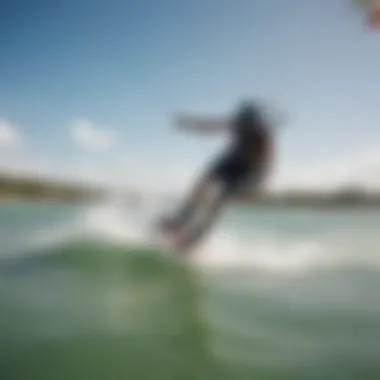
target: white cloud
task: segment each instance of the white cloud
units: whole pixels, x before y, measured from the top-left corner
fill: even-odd
[[[44,175],[69,180],[76,180],[99,184],[104,184],[136,188],[147,191],[172,192],[179,193],[186,192],[192,185],[194,180],[207,162],[196,161],[192,162],[180,158],[172,160],[168,157],[147,155],[143,153],[138,155],[128,154],[123,157],[117,157],[113,154],[98,156],[97,161],[94,156],[73,158],[57,164],[54,159],[41,161],[33,151],[26,150],[22,143],[23,139],[12,124],[0,118],[0,171],[20,175]],[[314,165],[285,167],[280,163],[269,180],[268,188],[274,191],[289,190],[333,191],[344,185],[358,185],[370,190],[380,191],[380,148],[373,146],[345,157],[339,156],[333,159],[327,159]],[[71,125],[71,137],[81,148],[94,151],[106,151],[112,147],[116,140],[116,134],[112,131],[98,128],[86,119],[75,119]],[[19,146],[23,149],[13,149]]]
[[[16,129],[11,123],[4,119],[0,119],[0,148],[12,148],[20,145],[22,140],[20,135],[16,130]]]
[[[24,142],[24,139],[14,125],[8,121],[0,118],[0,173],[22,177],[29,177],[44,176],[51,172],[49,166],[46,162],[41,161],[37,155],[28,149]]]
[[[65,177],[74,180],[91,184],[101,184],[123,188],[127,188],[138,189],[145,192],[158,192],[163,193],[180,192],[185,191],[192,181],[196,172],[194,167],[190,165],[171,163],[166,162],[160,157],[156,158],[130,154],[130,155],[119,156],[115,157],[111,160],[96,160],[92,158],[83,158],[79,159],[74,163],[69,163],[65,169],[61,168],[61,173],[66,172]]]
[[[83,149],[94,151],[106,151],[110,149],[114,144],[116,140],[116,136],[114,131],[110,130],[101,129],[96,126],[88,120],[83,118],[80,118],[73,121],[71,125],[71,136],[73,140],[77,143],[77,145]]]
[[[380,150],[375,147],[366,149],[358,153],[344,157],[340,157],[334,160],[328,160],[312,166],[287,168],[279,168],[274,174],[271,180],[271,186],[276,190],[306,190],[329,191],[334,191],[343,186],[357,185],[368,190],[380,190]]]
[[[145,192],[152,192],[186,194],[196,178],[203,169],[203,162],[199,163],[169,161],[161,157],[147,157],[142,154],[137,156],[133,155],[95,160],[94,157],[75,159],[56,169],[54,173],[50,168],[49,172],[62,179],[78,181],[96,185],[100,184],[125,188],[139,189]],[[317,191],[334,191],[345,185],[358,184],[369,190],[380,190],[380,154],[375,150],[368,150],[363,153],[321,162],[317,165],[293,167],[279,167],[273,174],[270,179],[268,188],[273,191],[294,190]],[[19,161],[16,169],[21,170],[23,161],[25,168],[38,172],[41,168],[36,161],[28,160]]]
[[[10,153],[2,152],[0,154],[0,173],[4,173],[10,175],[21,177],[27,177],[48,176],[53,172],[51,167],[48,163],[44,162],[39,159],[34,154],[22,151],[8,152]]]

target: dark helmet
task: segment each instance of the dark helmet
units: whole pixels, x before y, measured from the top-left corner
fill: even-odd
[[[250,101],[244,101],[238,106],[234,116],[234,122],[238,125],[251,125],[257,123],[261,123],[263,120],[262,110],[260,106],[254,102]]]

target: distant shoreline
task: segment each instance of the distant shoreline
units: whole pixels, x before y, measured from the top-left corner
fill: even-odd
[[[0,173],[0,203],[34,202],[53,203],[97,203],[106,199],[110,193],[107,189],[99,187],[87,185],[63,182],[40,178],[19,178],[2,175]],[[259,198],[246,198],[233,202],[234,205],[247,205],[261,207],[282,207],[323,209],[354,208],[367,209],[371,208],[375,210],[380,209],[380,192],[376,194],[368,194],[360,188],[343,188],[338,192],[328,195],[315,192],[290,192],[278,194],[265,194]],[[138,205],[143,201],[143,197],[138,192],[130,190],[126,190],[124,194],[126,204]],[[165,196],[164,198],[169,199],[174,197]]]
[[[274,199],[268,199],[264,200],[246,200],[231,202],[231,207],[247,207],[271,209],[286,209],[291,208],[295,210],[300,209],[304,209],[324,211],[341,210],[359,210],[380,211],[380,202],[372,203],[365,202],[349,203],[351,202],[313,201],[305,202],[289,201],[285,200],[281,201]],[[79,199],[58,198],[50,197],[5,196],[0,194],[0,205],[9,204],[65,204],[69,205],[82,204],[93,204],[100,203],[105,198],[94,199],[84,196]],[[130,199],[126,196],[125,201],[126,205],[132,205]],[[136,201],[132,203],[136,206]]]

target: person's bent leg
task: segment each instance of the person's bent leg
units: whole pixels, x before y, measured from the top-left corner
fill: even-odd
[[[180,207],[177,213],[172,217],[162,220],[160,224],[163,229],[174,233],[179,233],[194,216],[194,215],[200,208],[209,194],[215,186],[215,182],[214,178],[210,173],[206,173],[197,181],[191,190],[187,198],[184,202]]]
[[[200,221],[196,221],[194,225],[190,226],[189,229],[185,228],[180,235],[177,242],[178,246],[183,249],[183,248],[188,249],[195,244],[208,233],[218,217],[224,206],[228,197],[228,193],[224,190],[221,190],[213,199],[205,205],[204,216]]]
[[[199,206],[205,202],[205,200],[214,187],[216,182],[213,176],[208,173],[204,175],[196,182],[187,198],[183,204],[180,208],[175,219],[177,223],[183,224],[193,217]]]

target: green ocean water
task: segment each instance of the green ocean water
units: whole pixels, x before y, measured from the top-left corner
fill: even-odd
[[[243,207],[233,209],[225,215],[210,238],[187,263],[144,246],[147,239],[146,225],[153,210],[133,210],[107,205],[93,207],[48,204],[15,203],[0,205],[0,379],[10,380],[101,379],[266,379],[380,379],[380,228],[380,214],[374,211],[347,210],[303,210]]]

